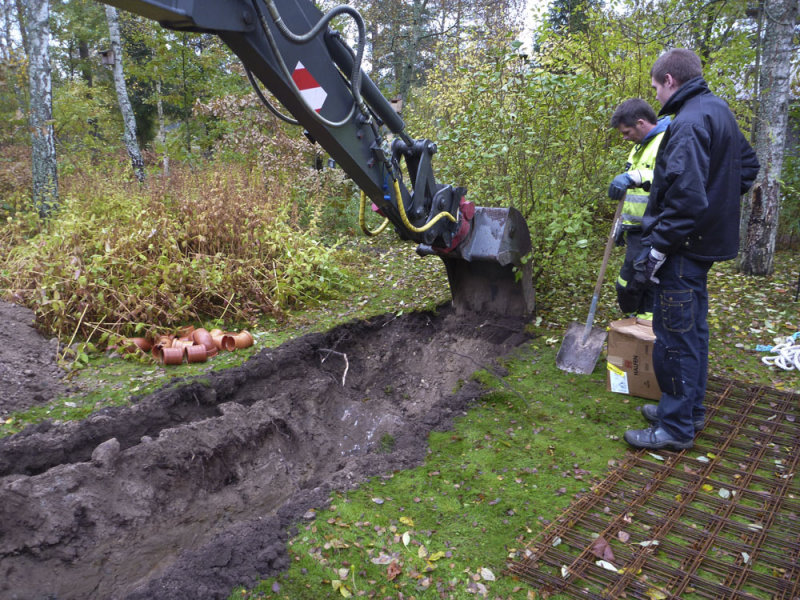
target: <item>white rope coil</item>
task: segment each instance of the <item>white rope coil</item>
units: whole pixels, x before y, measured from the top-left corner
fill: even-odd
[[[768,350],[773,354],[761,357],[761,360],[765,365],[778,367],[784,370],[796,370],[800,371],[800,343],[795,335],[787,337],[784,341],[773,346]]]

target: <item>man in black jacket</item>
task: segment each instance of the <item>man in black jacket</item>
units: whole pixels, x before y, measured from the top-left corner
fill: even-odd
[[[625,440],[634,447],[684,449],[692,447],[695,433],[703,428],[705,419],[704,401],[708,367],[707,274],[713,262],[735,258],[738,252],[739,238],[740,197],[750,189],[760,168],[757,158],[738,126],[735,118],[725,102],[711,93],[702,75],[701,62],[695,53],[686,49],[672,49],[657,59],[651,70],[651,81],[662,109],[660,115],[674,115],[662,141],[657,157],[649,199],[643,222],[643,244],[647,246],[636,263],[640,278],[655,287],[653,327],[656,339],[653,351],[654,369],[662,394],[659,404],[642,406],[642,415],[653,425],[647,429],[626,431]]]

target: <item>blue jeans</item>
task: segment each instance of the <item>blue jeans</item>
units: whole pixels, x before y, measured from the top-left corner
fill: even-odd
[[[656,275],[660,282],[655,289],[653,328],[656,338],[653,351],[654,371],[662,393],[658,408],[659,424],[674,438],[680,441],[694,439],[694,421],[704,418],[705,410],[703,404],[707,380],[709,333],[707,318],[708,307],[707,276],[712,262],[694,260],[678,254],[669,256]]]

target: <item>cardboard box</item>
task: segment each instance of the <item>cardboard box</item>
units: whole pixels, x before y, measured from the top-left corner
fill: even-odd
[[[631,317],[610,323],[607,346],[607,390],[653,400],[660,400],[661,394],[653,369],[652,351],[655,338],[651,321]]]

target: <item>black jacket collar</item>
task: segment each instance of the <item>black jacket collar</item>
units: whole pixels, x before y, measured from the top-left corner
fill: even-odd
[[[661,110],[659,115],[669,115],[676,114],[687,100],[699,94],[709,92],[708,85],[702,76],[698,76],[684,83],[668,100]]]

